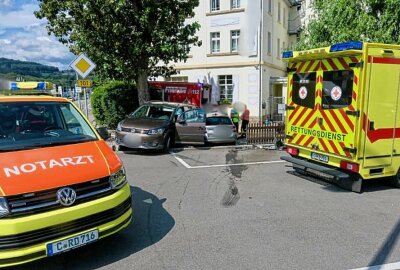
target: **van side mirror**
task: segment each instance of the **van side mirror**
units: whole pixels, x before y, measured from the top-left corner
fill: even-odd
[[[103,127],[99,127],[98,129],[97,127],[97,131],[102,139],[104,140],[108,140],[109,138],[109,134],[107,128]]]

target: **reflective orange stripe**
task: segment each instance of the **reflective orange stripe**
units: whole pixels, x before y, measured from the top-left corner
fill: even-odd
[[[323,139],[319,138],[319,141],[322,146],[324,151],[329,153],[329,150],[325,143]]]
[[[339,111],[341,114],[343,118],[346,122],[350,129],[350,130],[354,131],[354,127],[353,123],[349,118],[347,114],[345,113],[344,109],[340,109]]]
[[[330,113],[339,127],[342,133],[347,134],[347,131],[346,130],[339,119],[334,111],[330,110],[329,111]]]

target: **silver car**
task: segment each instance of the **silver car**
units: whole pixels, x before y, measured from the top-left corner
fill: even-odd
[[[234,124],[229,116],[217,113],[209,113],[206,117],[206,132],[205,141],[209,143],[236,143],[237,137],[237,131]]]

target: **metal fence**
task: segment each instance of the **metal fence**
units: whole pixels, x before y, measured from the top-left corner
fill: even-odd
[[[284,123],[278,122],[273,122],[268,124],[262,123],[249,123],[246,134],[247,143],[252,144],[274,143],[278,140],[283,140],[284,136],[285,129],[284,127]]]

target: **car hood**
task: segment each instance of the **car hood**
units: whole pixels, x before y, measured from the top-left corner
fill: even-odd
[[[168,125],[169,120],[155,119],[145,118],[135,119],[131,118],[127,118],[122,122],[122,126],[126,128],[148,129],[159,128]]]
[[[0,196],[7,196],[33,192],[65,186],[71,185],[108,176],[111,173],[116,171],[122,166],[122,162],[118,157],[105,142],[101,140],[76,144],[50,147],[19,151],[0,153]]]

